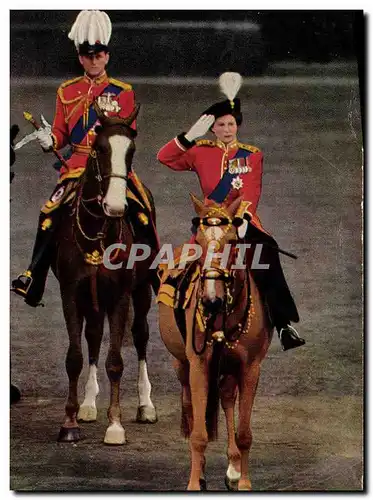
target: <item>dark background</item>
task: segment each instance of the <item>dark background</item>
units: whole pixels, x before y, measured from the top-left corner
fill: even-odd
[[[268,10],[260,11],[224,10],[217,11],[117,10],[107,10],[113,24],[113,31],[110,45],[112,56],[109,69],[113,74],[143,76],[154,75],[184,76],[188,75],[215,76],[226,70],[234,70],[248,76],[270,73],[270,64],[280,61],[312,63],[356,61],[364,62],[364,21],[363,10],[316,11]],[[21,11],[10,11],[11,58],[11,76],[69,76],[81,72],[74,45],[67,36],[79,11]],[[26,65],[25,58],[29,57]]]

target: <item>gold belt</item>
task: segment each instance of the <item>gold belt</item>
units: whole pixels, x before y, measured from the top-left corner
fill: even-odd
[[[77,154],[79,154],[88,155],[91,151],[91,146],[77,145],[73,144],[73,152]]]

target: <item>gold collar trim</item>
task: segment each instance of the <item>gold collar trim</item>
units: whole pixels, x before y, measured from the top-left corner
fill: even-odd
[[[108,80],[108,77],[106,71],[104,71],[101,75],[97,77],[92,79],[85,73],[84,76],[85,81],[91,85],[99,85]]]
[[[238,140],[236,139],[231,142],[228,144],[226,144],[219,139],[217,139],[216,142],[216,146],[224,150],[225,151],[227,151],[234,148],[238,148]]]

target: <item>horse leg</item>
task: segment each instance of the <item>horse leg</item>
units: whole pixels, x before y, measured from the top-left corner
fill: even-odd
[[[151,384],[148,377],[146,357],[146,353],[149,336],[149,328],[147,319],[147,315],[151,306],[151,288],[149,284],[145,282],[135,288],[132,294],[132,298],[134,313],[134,318],[132,328],[133,341],[137,352],[138,360],[138,398],[139,402],[137,412],[136,421],[142,423],[154,423],[158,420],[155,408],[151,398]]]
[[[235,377],[228,375],[224,379],[220,394],[221,400],[221,404],[225,414],[228,439],[227,455],[228,459],[228,468],[226,473],[225,482],[227,489],[231,491],[236,491],[238,488],[238,484],[241,474],[241,455],[236,443],[235,432],[235,426],[234,411],[237,394],[237,383]]]
[[[208,366],[205,359],[193,356],[190,360],[190,372],[189,376],[191,397],[193,412],[193,426],[190,438],[191,464],[191,471],[187,490],[201,490],[204,485],[200,480],[204,476],[205,458],[205,452],[208,441],[208,436],[206,426],[206,413],[208,389]]]
[[[97,417],[96,398],[99,392],[99,388],[97,378],[97,367],[101,343],[103,334],[104,318],[104,313],[97,314],[93,310],[91,315],[86,315],[85,337],[88,345],[89,371],[88,378],[85,387],[84,399],[79,409],[78,418],[79,421],[90,422],[96,421]]]
[[[250,364],[244,364],[241,368],[241,376],[239,392],[239,420],[237,436],[237,445],[241,454],[241,476],[238,483],[238,490],[252,490],[251,483],[249,476],[249,453],[252,442],[252,434],[250,424],[252,410],[255,396],[260,374],[260,362],[255,360]]]
[[[113,310],[109,312],[108,317],[110,329],[110,344],[105,365],[107,374],[110,382],[110,403],[107,414],[109,423],[104,439],[104,444],[119,445],[126,443],[125,431],[121,424],[121,414],[119,397],[120,395],[120,383],[123,371],[123,361],[121,352],[126,322],[128,316],[129,304],[129,294],[124,292],[122,296],[117,302]]]
[[[173,364],[177,377],[181,384],[181,404],[182,408],[181,423],[181,432],[184,437],[190,437],[191,432],[193,427],[193,412],[191,398],[191,394],[189,382],[189,369],[188,362],[183,362],[175,359]]]
[[[193,427],[193,411],[189,378],[189,365],[188,361],[182,361],[175,359],[173,364],[177,377],[181,384],[182,389],[181,392],[181,404],[182,408],[181,423],[181,432],[183,436],[187,438],[190,437]],[[200,489],[206,491],[207,487],[205,476],[205,460],[203,460],[199,479]]]
[[[65,321],[69,337],[69,346],[66,358],[66,369],[69,380],[69,385],[68,398],[65,409],[66,415],[65,420],[61,427],[58,439],[61,442],[80,441],[80,429],[78,425],[77,418],[79,407],[77,389],[78,381],[83,365],[83,359],[81,343],[81,336],[83,324],[83,316],[79,310],[75,298],[75,289],[72,289],[68,294],[65,290],[62,297]]]

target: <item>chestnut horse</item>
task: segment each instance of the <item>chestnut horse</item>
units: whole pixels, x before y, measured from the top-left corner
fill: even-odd
[[[272,336],[272,326],[256,286],[246,264],[241,266],[234,258],[238,250],[238,237],[236,228],[243,220],[234,216],[242,199],[237,199],[228,206],[214,204],[206,206],[192,195],[192,199],[198,216],[194,221],[197,227],[196,242],[202,249],[202,255],[196,263],[199,268],[199,276],[196,280],[189,304],[185,311],[186,329],[186,339],[184,340],[176,324],[173,309],[159,301],[160,332],[166,347],[174,357],[176,372],[182,386],[182,433],[190,438],[191,470],[187,490],[200,490],[207,486],[204,478],[205,452],[208,441],[216,439],[217,433],[219,401],[224,409],[228,434],[226,485],[229,490],[252,490],[249,475],[249,453],[252,441],[250,421],[262,361],[266,355]],[[212,244],[216,250],[228,249],[226,266],[212,250]],[[235,433],[235,405],[238,393],[239,398],[237,435]],[[224,246],[231,243],[231,247]]]
[[[121,423],[120,394],[120,384],[124,366],[121,352],[131,298],[133,304],[134,316],[132,334],[138,357],[138,391],[139,403],[137,421],[153,423],[157,420],[156,412],[150,396],[151,388],[147,372],[146,352],[149,335],[147,315],[151,305],[151,282],[149,268],[152,258],[136,263],[136,269],[127,269],[125,263],[115,270],[108,268],[103,260],[103,251],[112,244],[121,243],[129,249],[137,239],[133,234],[126,210],[128,203],[126,192],[135,147],[134,140],[136,133],[130,126],[137,115],[139,107],[127,118],[107,117],[95,106],[101,125],[96,127],[97,136],[85,170],[81,178],[77,195],[70,213],[62,219],[56,238],[57,252],[53,270],[59,281],[65,321],[69,337],[69,346],[66,359],[66,367],[69,383],[65,420],[61,427],[58,440],[65,442],[77,441],[81,438],[78,420],[95,421],[97,416],[96,397],[99,391],[97,380],[97,367],[106,316],[109,324],[109,346],[106,361],[106,370],[110,383],[110,403],[107,413],[109,424],[104,439],[107,444],[125,444],[125,431]],[[78,402],[78,381],[83,365],[81,340],[84,320],[89,360],[89,374],[82,406]],[[152,205],[153,216],[155,216],[154,206],[150,192],[146,190]],[[116,257],[126,260],[129,253],[125,253]]]

